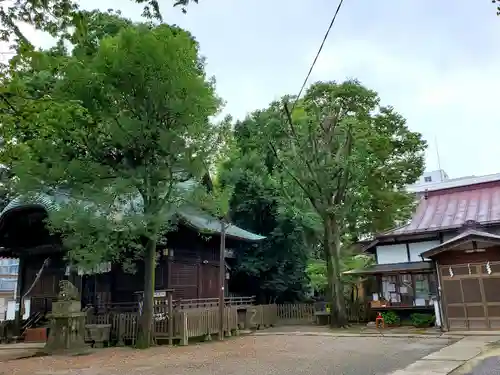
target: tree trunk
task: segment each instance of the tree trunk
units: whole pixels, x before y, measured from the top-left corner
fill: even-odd
[[[348,324],[348,320],[346,315],[344,291],[340,273],[340,235],[335,218],[327,217],[324,223],[324,253],[327,266],[327,272],[329,296],[328,296],[331,303],[331,318],[330,323],[332,327],[346,327]]]
[[[151,346],[153,342],[152,332],[153,324],[155,279],[156,257],[156,240],[151,238],[147,241],[144,257],[144,287],[142,313],[139,322],[137,342],[136,346],[139,348],[147,348]]]

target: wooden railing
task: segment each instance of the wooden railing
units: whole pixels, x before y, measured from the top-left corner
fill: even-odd
[[[183,309],[204,308],[215,307],[219,305],[219,298],[204,298],[202,299],[183,299],[174,301],[174,305],[178,308]],[[255,304],[255,296],[249,296],[247,297],[225,297],[225,306],[247,306]]]
[[[171,314],[165,309],[165,305],[155,305],[153,336],[157,342],[167,340],[171,343],[175,340],[186,345],[190,338],[201,337],[209,338],[213,335],[219,333],[219,310],[217,306],[202,307],[189,303],[181,307],[177,307]],[[226,336],[237,333],[241,329],[259,329],[282,324],[312,324],[315,320],[315,307],[320,307],[313,304],[297,304],[245,305],[247,307],[226,305],[224,312],[224,332]],[[129,344],[133,344],[137,337],[139,312],[109,312],[104,314],[89,314],[87,318],[87,324],[111,324],[111,339],[115,342]],[[358,322],[362,321],[368,312],[363,303],[352,303],[347,311],[349,320]]]
[[[172,300],[173,308],[178,310],[195,309],[217,307],[219,304],[219,298],[203,298],[201,299],[186,299]],[[93,307],[93,311],[99,314],[103,314],[113,312],[117,313],[134,312],[138,312],[139,308],[139,302],[127,302],[125,303],[118,303],[100,304]],[[225,297],[225,306],[249,306],[255,303],[255,296],[249,296],[245,297]],[[155,298],[154,304],[156,309],[159,306],[168,306],[168,301],[166,297],[164,298]]]
[[[199,337],[210,337],[210,335],[219,333],[219,308],[210,308],[206,309],[176,310],[172,316],[166,315],[160,317],[156,316],[153,325],[153,338],[157,342],[178,340],[185,345],[190,338]],[[86,324],[111,324],[111,341],[120,344],[134,344],[137,337],[138,319],[140,314],[136,313],[108,313],[101,315],[90,315],[87,319]],[[224,332],[227,337],[239,328],[238,313],[238,309],[234,307],[226,307],[224,311]],[[170,326],[170,319],[173,319]]]
[[[154,319],[153,336],[156,341],[169,340],[167,341],[177,340],[186,341],[183,339],[201,336],[208,336],[219,332],[219,318],[218,299],[214,298],[172,301],[172,309],[169,308],[168,299],[156,298],[154,305]],[[87,311],[87,324],[111,324],[111,342],[132,344],[136,341],[139,314],[139,303],[129,304],[111,304],[94,307]],[[226,336],[243,325],[244,321],[239,315],[244,314],[246,308],[251,307],[254,302],[254,297],[227,297],[225,301],[225,308],[224,329]],[[187,319],[187,326],[184,327],[183,319]]]
[[[179,318],[178,321],[177,329],[181,336],[181,341],[187,340],[190,338],[208,336],[219,333],[220,320],[219,309],[213,309],[199,310],[185,310],[178,313],[175,319]],[[230,336],[235,331],[239,329],[238,322],[238,312],[236,308],[232,307],[226,307],[224,310],[223,330],[226,336]]]

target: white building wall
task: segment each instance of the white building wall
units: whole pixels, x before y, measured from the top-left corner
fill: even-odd
[[[408,244],[409,250],[409,259],[408,256],[408,252],[406,244],[381,245],[376,247],[377,261],[378,264],[388,264],[408,262],[418,262],[422,261],[420,254],[440,244],[440,241],[436,240],[431,241],[417,242]],[[423,260],[429,260],[428,258]]]
[[[434,241],[417,242],[413,243],[409,243],[410,255],[410,261],[413,262],[417,262],[422,261],[420,254],[440,244],[440,240],[432,240]],[[423,259],[425,260],[429,260],[431,259],[425,258]]]
[[[395,244],[393,245],[382,245],[376,247],[377,261],[378,264],[388,264],[397,263],[408,262],[408,257],[407,253],[406,244]]]

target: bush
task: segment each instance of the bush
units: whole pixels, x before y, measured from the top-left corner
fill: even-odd
[[[388,311],[386,312],[382,312],[382,316],[384,320],[385,325],[399,325],[400,323],[400,318],[396,312],[392,311]]]
[[[435,322],[435,317],[433,314],[417,313],[412,313],[410,317],[412,324],[416,327],[428,327],[434,324]]]

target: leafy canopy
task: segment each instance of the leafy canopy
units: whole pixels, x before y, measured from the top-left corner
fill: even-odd
[[[121,23],[109,32],[94,30],[86,35],[103,35],[99,43],[92,40],[76,45],[71,56],[61,45],[50,51],[33,52],[21,58],[6,75],[2,92],[9,98],[1,113],[2,135],[7,141],[2,156],[17,177],[17,189],[22,192],[44,191],[54,194],[62,192],[71,198],[57,214],[51,215],[51,225],[65,234],[75,257],[82,262],[115,255],[127,243],[142,237],[155,242],[177,206],[185,201],[186,180],[201,177],[214,150],[213,138],[224,128],[211,124],[207,118],[217,113],[221,101],[215,96],[214,81],[205,76],[203,60],[198,56],[198,44],[187,31],[167,25],[131,24],[112,15],[99,15],[100,19]]]
[[[326,269],[330,296],[333,302],[332,315],[332,324],[343,326],[347,323],[344,308],[342,277],[342,246],[356,241],[361,237],[382,229],[406,217],[412,198],[403,190],[406,185],[415,181],[423,171],[423,152],[425,144],[420,135],[409,130],[403,117],[391,107],[381,105],[377,93],[368,89],[353,79],[341,83],[331,82],[317,82],[308,89],[304,98],[289,106],[290,97],[285,97],[279,102],[272,103],[269,108],[254,115],[263,118],[263,125],[255,133],[255,139],[262,149],[269,148],[278,164],[273,171],[273,178],[288,203],[281,205],[294,217],[300,217],[316,235],[316,241],[321,242]]]
[[[403,117],[390,106],[381,106],[379,96],[373,91],[369,90],[356,81],[347,81],[342,83],[330,82],[317,82],[310,87],[303,99],[298,101],[290,118],[285,117],[282,103],[290,101],[291,97],[284,97],[281,102],[272,103],[270,107],[253,115],[264,119],[260,128],[254,131],[254,142],[260,142],[260,147],[270,149],[278,161],[278,167],[274,169],[273,176],[287,201],[287,205],[295,216],[306,218],[312,229],[321,230],[321,219],[328,215],[334,215],[341,218],[339,222],[345,240],[352,241],[388,228],[401,220],[406,219],[411,212],[413,197],[405,192],[405,186],[415,181],[423,171],[424,163],[423,152],[426,146],[420,134],[409,130]]]
[[[85,12],[80,11],[77,1],[71,0],[0,0],[0,40],[8,41],[12,41],[23,44],[25,48],[31,45],[30,41],[26,38],[18,27],[19,22],[29,23],[37,29],[45,31],[54,36],[56,36],[67,31],[69,27],[75,27],[80,31],[84,31],[87,20],[85,16]],[[161,7],[161,1],[155,0],[130,0],[136,3],[144,5],[142,16],[146,18],[156,20],[162,22]],[[198,0],[166,0],[165,3],[181,8],[183,13],[187,13],[187,6],[191,3],[198,3]],[[14,41],[10,38],[14,35]]]
[[[266,241],[236,252],[237,257],[231,280],[231,287],[233,291],[257,296],[260,301],[294,301],[302,299],[307,292],[308,281],[305,271],[308,249],[304,236],[302,222],[291,217],[280,207],[283,202],[281,198],[281,188],[277,186],[272,172],[276,165],[276,160],[267,146],[263,148],[259,141],[259,130],[266,126],[265,118],[259,117],[256,111],[242,121],[238,121],[234,127],[234,148],[228,153],[229,157],[219,166],[218,176],[222,183],[235,187],[230,203],[230,216],[236,224],[254,232],[266,235]]]

